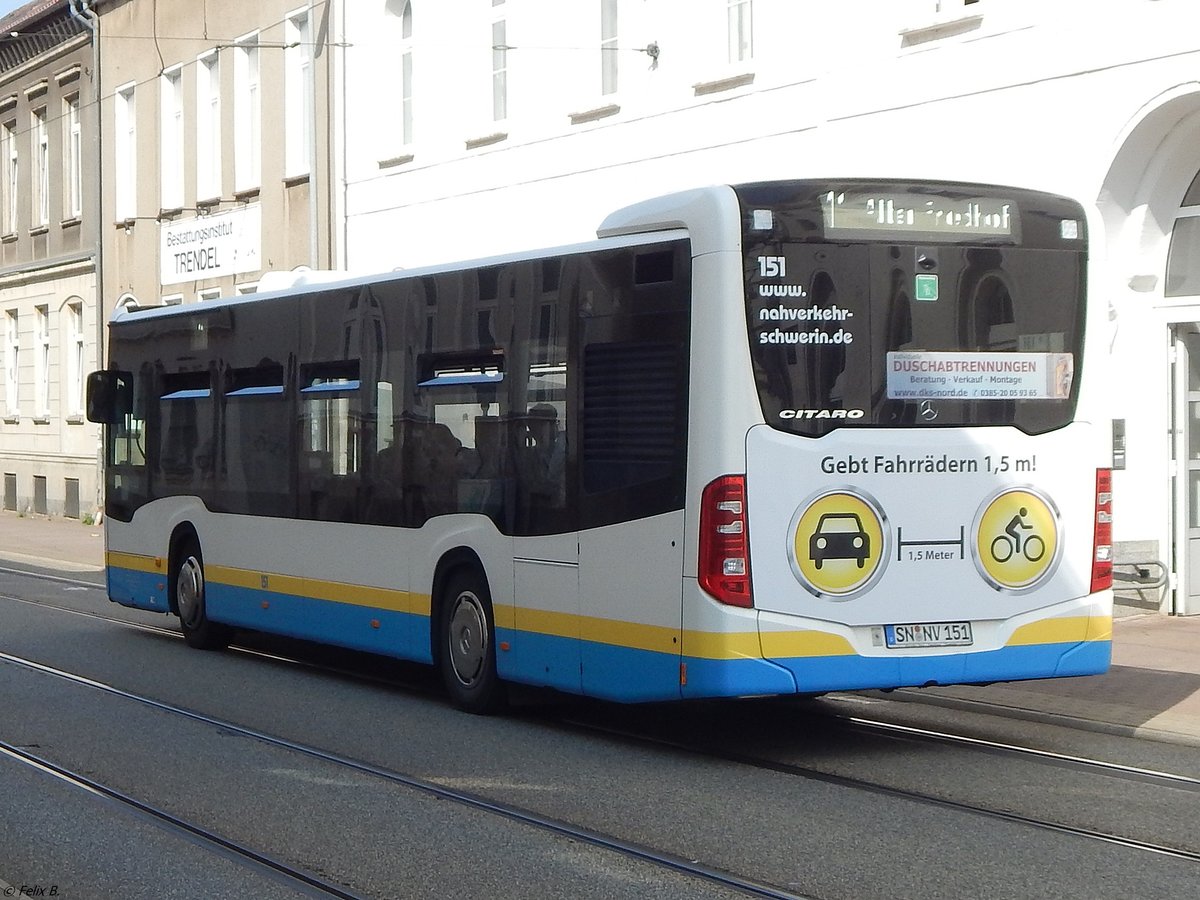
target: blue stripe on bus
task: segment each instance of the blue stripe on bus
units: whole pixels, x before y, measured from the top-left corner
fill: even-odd
[[[328,601],[278,592],[264,592],[210,581],[206,588],[206,603],[210,619],[229,625],[342,646],[351,649],[398,657],[426,663],[432,663],[429,634],[430,622],[428,617],[409,613]]]
[[[1046,677],[1097,674],[1107,671],[1111,656],[1111,640],[1015,645],[988,651],[931,656],[863,657],[848,654],[767,660],[743,657],[727,659],[699,658],[509,629],[497,629],[497,641],[512,648],[498,653],[498,673],[510,680],[574,691],[580,690],[580,671],[587,694],[615,701],[636,702],[689,698],[810,693],[937,684],[981,683]],[[343,646],[431,664],[430,619],[426,616],[218,584],[209,582],[207,600],[212,618],[227,624]],[[164,612],[168,608],[162,575],[109,566],[108,571],[109,598],[124,605]]]
[[[168,601],[164,577],[161,573],[145,572],[131,569],[109,566],[107,570],[108,595],[111,600],[125,606],[165,613],[169,611]]]

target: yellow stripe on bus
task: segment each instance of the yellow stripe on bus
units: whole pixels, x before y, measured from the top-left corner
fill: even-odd
[[[653,652],[686,655],[690,657],[712,659],[762,658],[759,635],[754,632],[719,632],[683,631],[674,627],[599,618],[561,612],[516,608],[510,605],[495,604],[497,620],[509,623],[517,631],[593,642]]]
[[[406,591],[305,578],[274,573],[266,573],[229,567],[208,565],[206,569],[207,578],[211,583],[279,594],[283,594],[398,612],[425,615],[429,614],[429,596]]]
[[[109,551],[105,553],[106,566],[148,573],[166,575],[166,558],[149,556],[113,551]]]
[[[1006,646],[1015,646],[1112,640],[1112,616],[1079,616],[1048,619],[1028,624],[1016,629]]]
[[[520,608],[505,604],[495,604],[494,611],[498,621],[518,631],[572,639],[579,638],[593,642],[658,652],[679,653],[679,630],[675,628],[592,617],[562,612]]]
[[[771,659],[855,655],[851,643],[839,635],[815,631],[709,632],[599,618],[560,612],[517,608],[511,605],[495,604],[496,620],[516,630],[557,637],[574,638],[621,647],[710,659],[764,658]],[[427,594],[210,565],[205,570],[211,583],[424,616],[430,616],[431,599]],[[1078,616],[1047,619],[1019,627],[1006,644],[1016,646],[1112,640],[1112,616]],[[110,551],[106,553],[107,566],[165,576],[165,558]]]
[[[855,651],[849,641],[840,635],[817,631],[764,631],[761,636],[764,657],[771,659],[854,655]]]

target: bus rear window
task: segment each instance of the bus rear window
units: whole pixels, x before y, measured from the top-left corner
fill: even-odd
[[[1081,356],[1086,262],[1082,210],[1059,200],[1060,209],[1039,208],[1040,195],[1012,191],[1017,199],[939,197],[940,222],[952,211],[965,223],[948,232],[882,224],[879,228],[830,229],[819,186],[805,183],[791,196],[757,196],[753,186],[742,191],[746,311],[758,393],[767,422],[778,429],[815,437],[839,427],[1013,425],[1028,433],[1042,433],[1066,425],[1073,416]]]

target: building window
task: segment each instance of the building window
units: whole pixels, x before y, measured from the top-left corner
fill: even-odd
[[[752,0],[727,0],[728,62],[733,63],[748,61],[753,58]]]
[[[65,156],[64,160],[65,190],[64,197],[67,217],[78,219],[82,214],[82,137],[80,117],[79,96],[75,94],[65,98],[63,105],[63,121]]]
[[[221,295],[221,288],[206,288],[198,291],[197,296],[198,302],[209,302],[220,299]]]
[[[136,215],[136,175],[137,171],[135,89],[132,84],[116,91],[116,125],[114,137],[115,163],[114,167],[115,195],[114,213],[117,220],[133,219]]]
[[[46,108],[43,107],[33,111],[33,129],[35,167],[34,176],[34,227],[48,225],[50,216],[49,203],[50,163]]]
[[[6,351],[5,368],[6,390],[6,416],[11,419],[19,417],[19,325],[18,312],[14,310],[8,310],[5,318],[6,330]]]
[[[184,200],[184,114],[182,90],[182,69],[177,68],[163,72],[160,80],[161,102],[161,192],[160,205],[162,209],[172,210],[182,208]]]
[[[234,49],[235,57],[234,79],[235,83],[234,105],[235,125],[235,191],[243,191],[258,187],[261,181],[261,106],[259,76],[259,36],[255,34],[240,39]]]
[[[508,118],[507,103],[507,55],[508,51],[506,21],[503,15],[503,0],[492,0],[492,6],[498,9],[492,23],[492,117],[494,121],[502,121]]]
[[[1200,294],[1200,172],[1197,172],[1185,193],[1180,204],[1180,210],[1173,227],[1169,245],[1164,292],[1165,297],[1195,296]]]
[[[411,0],[388,0],[385,7],[383,51],[379,63],[379,79],[381,83],[394,83],[398,79],[398,92],[399,108],[392,114],[382,116],[380,124],[380,159],[394,162],[397,158],[407,155],[404,150],[413,142],[413,16]]]
[[[82,418],[84,411],[85,342],[84,331],[83,306],[81,302],[72,302],[67,305],[69,328],[69,342],[66,348],[67,358],[67,377],[65,382],[66,394],[66,415],[74,420]]]
[[[3,233],[10,234],[16,232],[18,224],[19,169],[19,156],[15,122],[4,123],[0,139],[2,143],[2,159],[5,171],[3,185],[4,190],[3,207]]]
[[[601,0],[601,83],[603,95],[615,94],[618,89],[618,65],[617,30],[618,0]]]
[[[221,135],[220,112],[220,77],[219,56],[214,52],[199,58],[197,62],[197,84],[196,105],[197,127],[197,174],[196,181],[197,201],[221,197]]]
[[[313,84],[311,23],[306,11],[288,19],[285,25],[285,139],[285,175],[293,178],[310,172],[313,143]]]
[[[49,310],[47,306],[37,306],[35,310],[36,320],[35,349],[35,417],[39,419],[49,418],[50,343]]]
[[[412,4],[406,0],[401,16],[401,94],[402,146],[409,146],[413,140],[413,41]]]

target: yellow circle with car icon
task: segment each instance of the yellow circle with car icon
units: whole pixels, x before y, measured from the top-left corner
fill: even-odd
[[[874,500],[859,492],[839,489],[822,493],[801,506],[793,517],[789,532],[789,560],[794,574],[807,589],[818,596],[834,599],[847,599],[869,588],[881,573],[887,557],[887,536],[886,519]]]
[[[1057,567],[1061,540],[1058,510],[1050,499],[1031,487],[1001,490],[982,506],[976,519],[973,548],[976,565],[982,576],[996,589],[1019,593],[1032,589]]]

